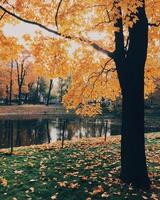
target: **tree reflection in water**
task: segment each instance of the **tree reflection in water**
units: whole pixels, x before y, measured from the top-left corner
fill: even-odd
[[[63,146],[65,140],[73,140],[85,137],[104,137],[106,141],[107,136],[111,135],[120,134],[120,121],[117,119],[100,118],[93,119],[95,118],[76,118],[54,117],[51,119],[38,119],[16,120],[0,120],[0,128],[1,126],[0,135],[0,148],[11,148],[11,152],[13,151],[13,147],[33,145],[34,144],[40,144],[53,142],[57,141],[61,141]],[[151,131],[150,127],[146,128],[147,132]]]

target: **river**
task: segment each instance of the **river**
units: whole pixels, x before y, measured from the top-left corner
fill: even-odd
[[[103,137],[111,135],[116,135],[120,134],[120,130],[121,124],[120,118],[116,117],[107,116],[103,117],[91,118],[81,118],[74,116],[66,116],[68,115],[61,116],[57,116],[48,115],[42,116],[42,115],[26,117],[21,116],[17,118],[0,119],[0,148],[5,148],[23,146],[27,146],[35,144],[40,144],[53,142],[63,140],[74,140],[85,137],[97,137],[99,136]],[[160,124],[159,117],[153,116],[155,117],[147,117],[145,121],[146,121],[145,126],[145,133],[152,132],[156,132],[160,131]]]

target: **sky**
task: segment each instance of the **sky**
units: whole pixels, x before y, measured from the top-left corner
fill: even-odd
[[[14,36],[18,38],[20,43],[24,43],[23,36],[25,34],[31,34],[29,35],[34,36],[36,31],[41,31],[44,35],[52,37],[58,37],[52,33],[49,32],[39,27],[38,27],[35,25],[28,24],[24,22],[20,22],[20,23],[15,25],[11,24],[5,24],[3,30],[5,34],[5,35],[10,36]],[[103,33],[98,32],[100,33],[95,32],[91,32],[87,35],[93,40],[97,40],[101,39],[107,35]]]
[[[43,29],[37,27],[37,26],[29,24],[23,22],[19,22],[21,23],[15,25],[11,24],[5,24],[3,30],[4,34],[7,36],[13,36],[18,38],[20,43],[24,44],[24,42],[23,35],[26,34],[30,34],[31,36],[35,36],[35,32],[41,30],[44,35],[48,36],[53,37],[53,34],[48,32]]]

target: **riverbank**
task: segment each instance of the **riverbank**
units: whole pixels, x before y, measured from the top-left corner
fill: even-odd
[[[66,200],[96,200],[107,199],[112,200],[137,199],[135,200],[149,199],[158,200],[160,193],[160,168],[159,164],[160,160],[160,133],[155,134],[148,134],[146,140],[146,151],[149,170],[149,175],[153,184],[152,185],[152,190],[148,192],[144,192],[136,190],[130,186],[121,183],[119,179],[118,179],[120,167],[120,136],[114,136],[108,137],[105,143],[103,138],[89,138],[76,141],[65,142],[63,150],[61,147],[61,143],[59,142],[48,144],[26,147],[15,148],[14,155],[10,156],[5,154],[7,150],[0,150],[0,199],[10,200],[12,199],[17,200],[26,199],[41,200],[45,199],[47,200],[51,199]]]
[[[41,115],[60,115],[69,114],[73,114],[73,112],[67,112],[65,108],[63,106],[59,105],[58,106],[52,105],[47,106],[45,105],[31,105],[27,104],[29,105],[18,105],[4,106],[0,106],[0,118],[7,117],[21,116],[24,117],[22,116]]]

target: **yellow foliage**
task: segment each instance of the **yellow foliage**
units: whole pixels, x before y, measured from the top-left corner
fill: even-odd
[[[70,76],[72,81],[67,93],[63,99],[63,102],[68,109],[76,109],[77,113],[90,116],[101,112],[100,102],[102,98],[107,99],[116,100],[120,93],[120,89],[117,76],[115,69],[115,63],[102,53],[94,49],[93,46],[96,45],[102,49],[114,52],[115,48],[115,33],[120,29],[114,26],[118,19],[122,18],[124,31],[125,42],[127,45],[128,29],[133,27],[138,20],[137,14],[138,8],[143,6],[142,0],[107,0],[93,0],[79,1],[63,0],[57,14],[57,9],[59,4],[59,0],[52,0],[42,1],[36,0],[32,1],[28,0],[22,1],[16,0],[10,2],[12,6],[2,2],[1,5],[25,19],[37,22],[56,31],[61,36],[53,35],[53,38],[45,36],[41,33],[37,33],[36,37],[32,41],[30,35],[23,35],[26,42],[30,41],[30,49],[34,57],[34,65],[38,74],[42,74],[51,79],[59,77],[64,79]],[[159,47],[160,43],[160,32],[158,27],[149,27],[149,38],[148,55],[146,64],[145,79],[145,91],[146,97],[156,89],[156,80],[160,75],[159,71],[160,63]],[[0,30],[0,44],[2,48],[0,50],[0,59],[8,63],[11,59],[16,59],[21,47],[17,42],[15,38],[5,38]],[[157,25],[160,23],[160,0],[146,0],[145,5],[148,21]],[[6,14],[4,21],[0,23],[2,27],[4,23],[11,21],[11,17]],[[74,40],[74,46],[72,42]]]

